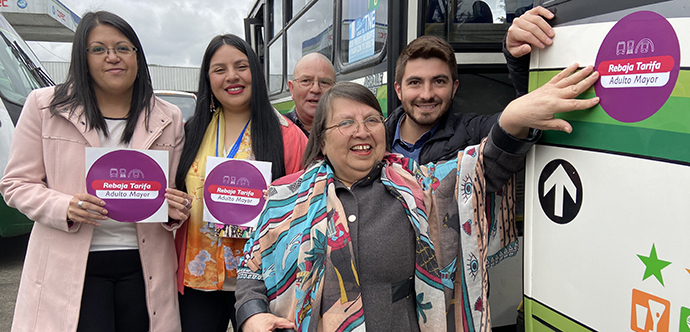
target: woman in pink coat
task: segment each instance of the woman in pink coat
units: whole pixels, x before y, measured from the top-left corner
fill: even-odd
[[[85,168],[85,147],[101,147],[161,150],[168,152],[170,178],[174,176],[184,140],[181,114],[178,108],[154,97],[143,49],[132,27],[120,17],[108,12],[86,13],[76,30],[68,76],[64,84],[31,92],[25,104],[15,130],[8,164],[0,185],[0,191],[9,206],[15,207],[35,222],[29,242],[15,310],[12,331],[180,331],[179,309],[175,284],[176,259],[172,231],[188,218],[191,199],[186,193],[168,188],[166,194],[169,218],[158,223],[126,223],[108,219],[108,207],[103,200],[86,193]]]

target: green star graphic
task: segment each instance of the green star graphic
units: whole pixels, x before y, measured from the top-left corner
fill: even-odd
[[[664,286],[663,278],[661,272],[661,270],[671,264],[671,262],[661,260],[657,258],[657,252],[656,254],[655,244],[653,244],[649,258],[638,254],[637,256],[642,260],[646,267],[643,279],[644,280],[653,275],[654,275],[659,282]]]

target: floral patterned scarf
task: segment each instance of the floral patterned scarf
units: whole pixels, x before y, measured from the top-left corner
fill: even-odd
[[[238,270],[238,278],[263,280],[266,286],[271,312],[295,322],[299,331],[365,331],[365,321],[358,278],[349,231],[342,206],[335,193],[334,176],[330,166],[322,161],[311,165],[295,182],[271,185],[269,199],[256,231],[245,247],[245,254]],[[489,235],[469,238],[476,249],[471,253],[484,262],[473,267],[458,262],[458,257],[465,258],[465,246],[459,246],[461,227],[458,217],[460,197],[458,189],[459,168],[464,166],[460,161],[470,158],[476,161],[467,165],[471,169],[465,175],[476,174],[477,147],[471,147],[472,154],[459,153],[458,159],[437,165],[433,164],[420,168],[413,162],[398,155],[389,154],[385,158],[380,180],[405,209],[416,234],[415,292],[419,326],[421,331],[446,331],[456,329],[470,331],[490,331],[487,306],[480,307],[477,315],[461,315],[466,303],[473,303],[476,295],[486,304],[485,264],[488,256]],[[323,283],[338,284],[341,290],[338,299],[324,298]],[[465,196],[463,209],[472,208],[484,200],[471,200],[472,196],[479,196],[471,187],[471,194]],[[471,183],[477,182],[476,189],[484,186],[483,172],[472,178]],[[469,279],[462,277],[468,268],[473,277]],[[451,232],[444,228],[454,228],[458,232]],[[486,210],[480,209],[477,214],[485,214]],[[472,294],[462,293],[472,288]]]

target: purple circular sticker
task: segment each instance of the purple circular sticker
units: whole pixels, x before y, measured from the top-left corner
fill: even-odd
[[[680,61],[680,50],[677,36],[672,26],[663,16],[651,11],[641,11],[627,15],[615,24],[603,41],[597,55],[595,67],[601,76],[595,85],[596,95],[600,97],[600,104],[607,114],[618,121],[630,123],[644,120],[656,113],[668,99],[677,81]]]
[[[239,160],[227,160],[216,166],[206,177],[204,187],[204,201],[211,215],[223,224],[232,225],[242,225],[255,219],[261,212],[264,206],[263,190],[267,189],[266,181],[259,170],[250,163]]]
[[[104,200],[108,211],[108,216],[114,220],[124,222],[137,222],[150,217],[159,210],[165,199],[164,195],[167,184],[166,176],[160,166],[149,156],[141,152],[132,150],[116,150],[105,154],[96,160],[86,176],[87,192]]]

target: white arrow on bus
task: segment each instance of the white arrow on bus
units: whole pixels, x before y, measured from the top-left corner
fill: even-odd
[[[544,183],[544,191],[542,194],[543,197],[555,187],[554,212],[554,216],[563,217],[563,211],[564,201],[563,190],[565,189],[576,204],[577,188],[561,164],[555,170]]]

